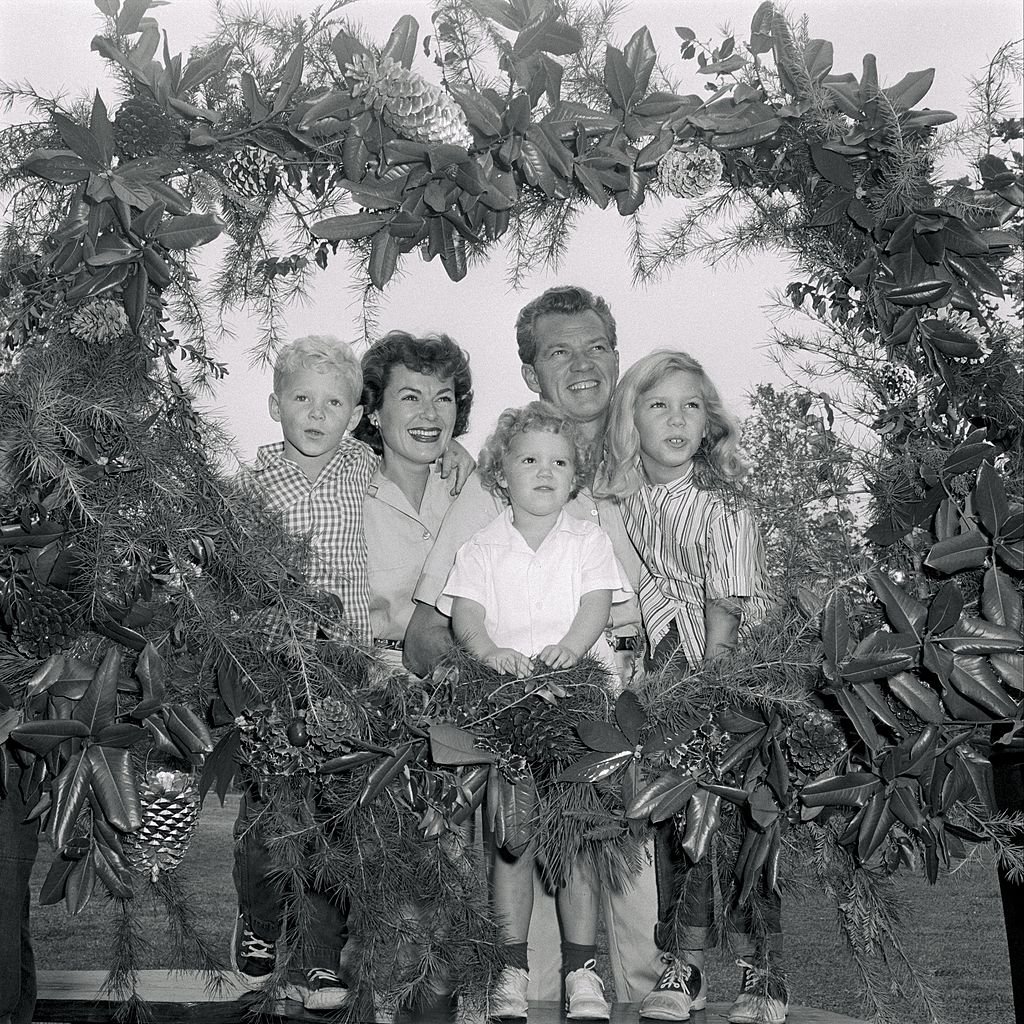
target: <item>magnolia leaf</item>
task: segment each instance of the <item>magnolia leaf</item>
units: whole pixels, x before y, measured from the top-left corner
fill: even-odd
[[[948,682],[962,696],[976,704],[998,718],[1014,718],[1020,713],[1017,702],[1010,698],[1001,687],[998,677],[986,658],[975,655],[956,655]]]
[[[1019,630],[1011,626],[971,616],[962,616],[953,627],[940,637],[935,638],[943,647],[955,653],[972,654],[981,654],[997,652],[1014,652],[1020,650],[1022,641]]]
[[[488,97],[479,91],[467,86],[452,85],[451,89],[453,96],[462,109],[470,126],[485,136],[492,137],[499,135],[502,130],[501,113]]]
[[[274,97],[271,114],[278,114],[285,109],[301,84],[304,64],[304,45],[300,42],[288,59],[282,72],[280,85]]]
[[[730,74],[746,66],[748,61],[738,53],[733,53],[728,56],[716,61],[710,61],[697,68],[698,74],[715,75],[725,75]]]
[[[895,818],[885,794],[880,791],[874,794],[866,806],[864,815],[861,819],[857,837],[857,856],[862,862],[867,860],[882,843],[895,823]]]
[[[984,566],[989,548],[989,541],[979,530],[972,530],[932,545],[923,563],[940,572],[951,574]]]
[[[774,136],[781,127],[783,122],[780,118],[773,116],[764,116],[745,127],[734,131],[721,126],[715,127],[714,145],[717,149],[724,150],[756,146],[761,142]],[[764,110],[771,109],[764,106]]]
[[[823,178],[839,188],[852,193],[856,187],[854,177],[848,161],[841,156],[823,148],[819,145],[811,145],[811,154],[814,165]]]
[[[100,730],[95,739],[96,743],[115,748],[126,748],[130,747],[146,738],[148,734],[144,728],[130,723],[114,723]]]
[[[626,765],[633,757],[633,751],[629,750],[611,754],[598,751],[592,752],[580,758],[577,762],[561,772],[556,780],[562,782],[597,782],[612,775]]]
[[[630,745],[635,746],[639,741],[641,732],[645,726],[647,721],[646,714],[635,692],[631,690],[625,690],[617,699],[615,707],[615,714],[616,722]]]
[[[50,719],[24,723],[11,729],[10,738],[20,746],[41,756],[48,753],[67,739],[88,737],[90,733],[89,727],[80,721],[61,719]]]
[[[622,52],[609,43],[606,48],[606,54],[604,72],[604,82],[605,88],[614,105],[623,112],[629,112],[636,87],[636,81],[633,73],[630,69]]]
[[[609,195],[600,177],[581,160],[577,159],[574,165],[576,179],[595,203],[602,209],[607,207],[609,200]]]
[[[817,39],[809,39],[804,47],[803,60],[809,76],[812,82],[819,83],[829,73],[834,63],[833,44],[827,40]]]
[[[387,42],[381,52],[381,59],[390,58],[407,69],[411,68],[415,57],[419,26],[415,18],[409,15],[403,15],[394,26]]]
[[[498,798],[488,805],[493,808],[492,829],[497,847],[505,849],[514,856],[521,854],[533,839],[537,799],[536,788],[532,776],[513,784],[496,773],[492,773],[488,783],[488,790],[497,790]]]
[[[973,493],[974,508],[978,511],[983,524],[991,536],[996,536],[1002,524],[1009,516],[1009,507],[1002,478],[990,463],[984,462],[979,469],[977,481]]]
[[[624,753],[632,750],[634,746],[618,728],[606,722],[597,720],[584,720],[577,723],[576,730],[583,743],[592,750],[608,753]]]
[[[39,904],[43,906],[53,905],[61,901],[65,896],[68,879],[77,861],[61,856],[56,856],[51,864],[40,890],[38,900]]]
[[[362,212],[355,214],[338,216],[325,219],[314,224],[310,230],[314,236],[332,241],[355,239],[371,236],[387,225],[388,221],[386,217],[380,214]]]
[[[876,729],[870,713],[864,702],[858,694],[851,689],[840,688],[834,691],[835,697],[841,708],[861,739],[870,751],[875,751],[882,745],[882,741]]]
[[[368,271],[372,284],[379,290],[383,290],[393,275],[397,266],[399,251],[398,243],[387,230],[381,230],[372,236],[370,257],[368,265]]]
[[[53,780],[51,788],[53,800],[48,826],[54,847],[59,850],[68,842],[80,813],[88,798],[90,787],[92,764],[83,751],[72,755],[64,769]]]
[[[989,661],[996,673],[1005,685],[1019,692],[1024,692],[1024,654],[1014,653],[994,653],[989,655]]]
[[[696,784],[690,775],[678,772],[671,772],[660,776],[637,793],[627,806],[625,811],[626,817],[636,820],[643,820],[649,817],[656,823],[669,817],[683,807],[696,788]]]
[[[432,759],[436,764],[449,765],[484,764],[493,762],[496,755],[492,752],[478,747],[475,737],[469,732],[449,724],[437,723],[429,726],[429,739]]]
[[[24,698],[25,705],[37,694],[45,692],[59,680],[65,669],[65,658],[61,655],[51,655],[43,664],[29,679],[25,685]]]
[[[84,856],[79,860],[74,861],[66,882],[65,901],[67,913],[73,916],[81,912],[89,902],[95,885],[96,875],[93,857],[93,852],[90,847]]]
[[[999,559],[1010,569],[1017,572],[1024,572],[1024,545],[1019,541],[1012,543],[1007,543],[997,539],[995,547]]]
[[[210,78],[215,76],[225,69],[235,45],[231,43],[225,43],[217,46],[207,52],[200,57],[190,60],[182,72],[179,90],[182,94],[189,93]]]
[[[981,602],[981,609],[985,618],[991,622],[1011,629],[1020,633],[1024,624],[1021,599],[1008,576],[998,568],[990,567],[985,574]]]
[[[834,591],[827,597],[822,614],[822,634],[825,656],[832,668],[836,669],[846,656],[849,640],[849,608],[845,594],[840,591]]]
[[[694,864],[699,862],[707,852],[713,834],[721,826],[721,796],[704,789],[698,789],[689,799],[686,809],[686,824],[680,846]]]
[[[134,832],[143,826],[143,814],[130,752],[126,749],[102,746],[97,743],[89,747],[85,754],[91,765],[91,788],[107,821],[121,832]]]
[[[765,785],[757,785],[749,795],[748,807],[753,820],[761,830],[765,830],[778,820],[782,813],[782,809],[771,789]]]
[[[357,802],[359,807],[368,807],[389,783],[405,770],[410,761],[414,760],[421,748],[421,744],[417,740],[406,744],[405,748],[384,759],[368,773]]]
[[[909,672],[902,672],[888,678],[888,686],[891,693],[923,721],[927,723],[936,724],[943,722],[944,716],[938,696],[927,684]]]
[[[947,581],[934,596],[928,610],[928,616],[926,626],[929,633],[940,634],[949,629],[959,621],[963,608],[964,600],[959,585],[954,581]]]
[[[217,238],[223,230],[225,224],[214,214],[189,214],[184,216],[171,216],[166,219],[152,236],[152,240],[158,242],[166,248],[172,250],[186,250],[197,246],[204,245]]]
[[[890,622],[901,633],[919,636],[925,625],[928,610],[926,606],[911,595],[898,585],[893,583],[887,575],[877,570],[871,570],[866,577],[867,581],[884,606]]]
[[[900,112],[909,110],[917,105],[930,89],[934,81],[935,69],[931,68],[922,71],[909,73],[893,86],[881,90],[895,109]]]
[[[641,96],[646,93],[657,58],[657,53],[650,33],[646,25],[636,30],[624,48],[623,55],[627,66],[634,76],[636,93]]]
[[[68,148],[78,155],[91,170],[98,171],[106,169],[109,165],[109,161],[104,159],[103,147],[99,139],[88,129],[62,114],[53,112],[52,119]]]
[[[514,55],[521,59],[539,51],[556,55],[569,55],[581,49],[584,41],[578,30],[558,19],[558,14],[552,12],[535,21],[531,20],[519,34],[513,48]]]
[[[69,150],[35,150],[20,167],[26,171],[60,184],[69,184],[84,181],[90,176],[89,166],[76,154]]]
[[[800,799],[806,806],[841,806],[860,807],[864,805],[875,791],[881,787],[882,783],[878,776],[865,772],[850,772],[814,781],[804,786],[800,793]]]
[[[997,454],[998,449],[992,444],[986,441],[980,442],[965,442],[952,451],[943,464],[941,472],[945,480],[964,473],[972,472],[976,469],[988,458]]]
[[[117,713],[117,689],[121,656],[119,650],[114,646],[109,646],[99,667],[93,676],[85,693],[72,714],[76,721],[84,723],[90,733],[94,735],[115,720]]]

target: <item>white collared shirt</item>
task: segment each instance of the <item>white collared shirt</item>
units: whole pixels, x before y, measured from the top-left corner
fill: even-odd
[[[451,614],[452,599],[457,596],[472,600],[484,607],[485,627],[491,640],[500,647],[509,647],[531,657],[550,644],[559,643],[568,632],[585,594],[597,590],[612,590],[614,603],[627,601],[633,592],[616,560],[611,540],[604,530],[592,523],[574,518],[563,509],[547,537],[534,552],[513,524],[511,509],[506,509],[499,517],[475,534],[459,550],[437,607],[446,614]],[[606,638],[602,634],[591,653],[614,668],[614,659]]]

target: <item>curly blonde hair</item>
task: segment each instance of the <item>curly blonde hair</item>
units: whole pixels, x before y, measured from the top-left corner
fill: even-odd
[[[634,420],[637,405],[642,396],[667,374],[674,372],[692,373],[699,378],[707,418],[705,436],[693,458],[694,484],[699,489],[743,493],[742,483],[747,467],[739,452],[740,429],[737,419],[726,411],[718,392],[699,362],[683,351],[657,350],[640,359],[624,373],[613,396],[606,435],[604,457],[594,489],[597,495],[623,498],[639,490],[646,482],[640,460],[640,439]]]
[[[508,490],[497,480],[503,471],[504,460],[515,437],[528,431],[543,431],[564,436],[569,442],[573,453],[574,467],[573,483],[570,498],[574,498],[590,479],[591,467],[590,447],[581,435],[577,422],[547,401],[534,401],[523,407],[506,409],[500,416],[495,429],[486,441],[479,455],[477,472],[484,487],[508,504]]]

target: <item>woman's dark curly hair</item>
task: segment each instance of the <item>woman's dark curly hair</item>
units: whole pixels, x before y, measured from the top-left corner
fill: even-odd
[[[416,337],[406,332],[395,330],[388,333],[373,344],[362,357],[363,387],[362,395],[363,415],[352,435],[371,446],[377,454],[384,454],[379,430],[370,420],[370,416],[379,409],[394,366],[401,364],[413,372],[428,374],[441,379],[452,378],[455,393],[456,415],[452,437],[460,437],[468,428],[473,396],[468,354],[446,334],[433,334],[423,337]]]

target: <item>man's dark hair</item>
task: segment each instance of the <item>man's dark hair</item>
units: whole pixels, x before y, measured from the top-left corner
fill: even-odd
[[[533,365],[536,357],[536,343],[535,330],[537,319],[547,314],[574,315],[590,311],[596,313],[604,326],[610,346],[614,350],[617,345],[616,324],[607,302],[602,298],[579,286],[556,286],[548,289],[520,310],[516,323],[516,335],[520,360],[525,365]]]

